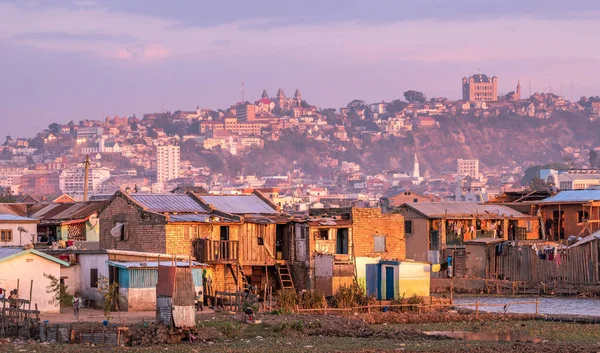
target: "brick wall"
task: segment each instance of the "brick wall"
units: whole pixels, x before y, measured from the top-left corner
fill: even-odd
[[[117,196],[103,209],[99,215],[100,229],[100,249],[111,249],[160,253],[166,253],[166,220],[164,216],[142,211],[135,203],[124,196]],[[110,232],[117,222],[125,222],[127,226],[128,239],[124,241],[113,237]]]
[[[406,260],[406,250],[404,226],[404,217],[400,214],[383,214],[379,208],[354,208],[352,212],[352,218],[353,222],[352,231],[352,242],[354,246],[354,257],[382,257],[382,259],[391,259]],[[374,251],[375,242],[374,236],[386,235],[386,251],[382,253]]]

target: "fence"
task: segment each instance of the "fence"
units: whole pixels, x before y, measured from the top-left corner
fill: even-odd
[[[380,310],[394,308],[416,308],[419,315],[423,309],[447,308],[458,307],[474,307],[476,319],[479,317],[479,309],[482,307],[506,307],[514,305],[535,305],[535,315],[539,315],[539,306],[540,302],[537,298],[535,301],[529,301],[511,302],[499,304],[487,303],[481,303],[477,301],[474,303],[460,303],[462,304],[444,303],[416,304],[369,304],[365,306],[361,306],[346,308],[330,308],[304,309],[296,307],[294,310],[295,313],[310,313],[325,314],[338,312],[357,311],[364,311],[369,313],[373,310]]]
[[[535,251],[529,246],[510,246],[504,248],[502,254],[497,256],[495,252],[490,252],[488,277],[492,278],[533,283],[553,283],[577,285],[588,285],[600,282],[599,265],[599,241],[593,241],[589,243],[571,248],[565,251],[559,251],[557,259],[550,260],[540,259]]]

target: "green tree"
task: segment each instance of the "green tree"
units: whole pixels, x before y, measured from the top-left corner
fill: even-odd
[[[139,129],[137,122],[134,121],[131,125],[131,127],[130,125],[132,131],[138,131],[138,127]]]
[[[48,129],[53,133],[58,133],[61,127],[61,125],[57,123],[50,123],[52,124],[48,125]]]
[[[393,114],[397,112],[400,112],[404,110],[408,104],[400,99],[396,99],[386,105],[386,109],[389,113]]]
[[[594,169],[597,165],[598,155],[596,151],[597,150],[591,149],[589,152],[589,158],[590,168]]]
[[[59,279],[53,275],[44,273],[44,277],[50,280],[50,284],[46,288],[47,293],[52,295],[51,299],[49,300],[49,304],[58,304],[62,307],[68,307],[72,305],[73,295],[68,293],[68,286],[61,283]]]
[[[426,96],[421,92],[413,90],[409,90],[405,92],[404,91],[404,96],[407,101],[411,103],[422,103],[426,102]]]
[[[548,190],[550,186],[547,182],[537,177],[534,177],[531,182],[530,185],[530,189],[532,190],[541,191]]]

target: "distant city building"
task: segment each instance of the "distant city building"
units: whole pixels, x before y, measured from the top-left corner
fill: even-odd
[[[484,74],[477,74],[467,78],[465,76],[462,80],[463,100],[470,101],[497,101],[497,87],[498,79],[495,75],[491,78]]]
[[[58,192],[60,188],[59,179],[59,173],[32,173],[30,174],[24,174],[21,178],[20,187],[19,191],[24,194],[45,195],[54,194]]]
[[[458,159],[457,162],[457,174],[462,175],[468,175],[472,177],[473,178],[478,179],[480,175],[479,172],[479,160],[475,159],[469,160],[462,159]]]
[[[276,95],[275,100],[275,106],[283,110],[290,110],[295,107],[301,107],[302,97],[298,89],[296,89],[294,96],[289,98],[287,97],[282,89],[279,89]]]
[[[238,104],[236,108],[236,115],[239,120],[248,121],[254,121],[256,116],[256,106],[252,104],[242,103],[243,104]]]
[[[85,175],[85,169],[82,167],[75,167],[62,170],[62,171],[59,177],[59,185],[61,192],[72,195],[81,195],[84,193]],[[102,184],[109,180],[111,175],[109,169],[104,167],[90,167],[88,177],[88,191],[90,194],[99,193],[102,191]]]
[[[180,146],[166,145],[168,146],[157,146],[157,182],[162,183],[179,177],[180,155]]]
[[[561,190],[579,190],[586,189],[592,186],[600,185],[600,170],[594,169],[568,169],[564,170],[546,169],[542,169],[540,172],[540,178],[548,183],[557,187]]]

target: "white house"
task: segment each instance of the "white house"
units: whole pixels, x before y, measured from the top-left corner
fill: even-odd
[[[59,304],[52,302],[53,293],[47,293],[47,287],[51,281],[43,275],[53,275],[56,279],[61,277],[61,266],[68,267],[69,264],[59,259],[32,249],[27,250],[17,247],[0,247],[0,287],[4,289],[8,292],[18,288],[19,298],[29,300],[30,289],[31,291],[31,309],[35,308],[35,303],[40,312],[45,313],[59,313],[60,309]]]
[[[9,214],[0,214],[0,246],[23,246],[35,241],[37,237],[37,225],[40,220]]]

